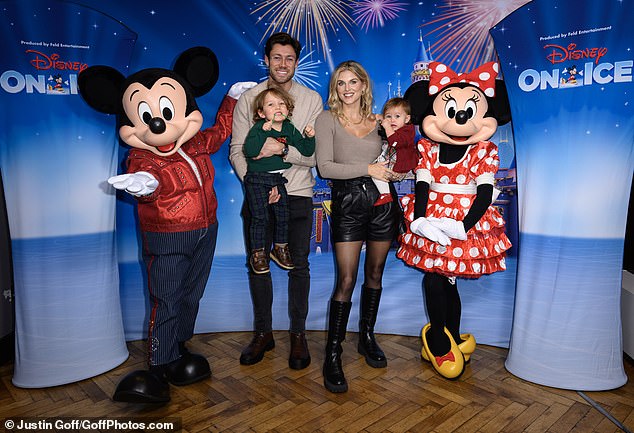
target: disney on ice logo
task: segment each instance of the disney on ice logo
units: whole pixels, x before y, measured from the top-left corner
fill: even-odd
[[[576,87],[595,84],[619,83],[632,81],[632,68],[634,64],[633,59],[613,62],[599,62],[608,52],[608,47],[595,47],[579,48],[576,43],[570,43],[566,47],[549,43],[543,47],[546,51],[545,59],[552,64],[565,64],[563,69],[544,70],[526,69],[518,76],[518,84],[521,90],[529,92],[537,89],[541,90]],[[591,60],[581,64],[579,64],[586,59]]]
[[[544,49],[551,49],[546,57],[552,64],[561,63],[570,60],[580,60],[584,58],[593,58],[595,63],[598,64],[600,58],[606,55],[609,50],[605,47],[598,47],[581,49],[577,49],[577,44],[572,43],[565,47],[553,44],[545,45]]]
[[[8,93],[21,93],[19,92],[61,95],[78,94],[77,81],[77,74],[87,68],[87,64],[74,60],[64,59],[57,53],[48,54],[32,49],[26,49],[25,54],[30,58],[29,62],[36,71],[50,71],[48,75],[37,74],[39,75],[24,74],[14,70],[10,70],[3,72],[0,76],[0,87]]]
[[[32,60],[30,60],[30,64],[37,70],[47,70],[51,69],[62,70],[70,70],[80,72],[87,68],[87,64],[78,61],[66,60],[61,59],[61,57],[58,53],[54,53],[49,56],[39,51],[33,50],[26,50],[26,54],[32,54]]]

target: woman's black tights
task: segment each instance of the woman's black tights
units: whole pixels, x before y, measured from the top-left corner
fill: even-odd
[[[360,257],[363,241],[355,241],[351,242],[338,242],[334,244],[337,269],[337,284],[332,299],[336,301],[350,302],[354,288],[356,284]],[[369,288],[378,289],[382,289],[382,277],[388,252],[391,244],[391,241],[367,241],[366,245],[364,269],[364,285]]]

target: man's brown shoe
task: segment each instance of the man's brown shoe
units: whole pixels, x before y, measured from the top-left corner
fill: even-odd
[[[240,364],[245,365],[251,365],[260,362],[263,358],[265,352],[273,349],[275,345],[272,332],[255,332],[250,344],[242,351],[240,358]]]
[[[269,265],[269,261],[264,249],[265,248],[257,249],[252,251],[249,261],[251,267],[254,273],[259,274],[264,274],[270,272]]]
[[[304,333],[296,333],[290,332],[291,349],[289,359],[289,366],[291,369],[300,370],[306,368],[310,364],[311,360],[306,339]]]
[[[294,269],[294,264],[293,264],[288,246],[288,244],[274,244],[273,248],[270,253],[270,257],[282,268],[288,270]]]

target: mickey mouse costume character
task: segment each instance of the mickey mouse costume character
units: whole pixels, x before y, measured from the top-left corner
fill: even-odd
[[[120,140],[132,147],[127,158],[127,174],[110,177],[107,181],[117,189],[123,190],[136,197],[143,242],[143,257],[147,270],[151,309],[148,330],[148,370],[133,371],[120,381],[113,396],[114,401],[153,403],[170,401],[169,385],[187,385],[209,378],[212,370],[204,356],[189,352],[184,343],[192,337],[199,306],[208,278],[215,250],[218,225],[216,217],[217,201],[213,186],[215,173],[209,155],[216,152],[231,133],[233,109],[241,93],[256,83],[235,83],[220,104],[215,125],[200,131],[204,119],[194,99],[210,91],[218,79],[219,68],[215,54],[207,47],[194,47],[184,52],[178,57],[173,70],[154,68],[144,69],[126,78],[116,70],[107,66],[92,66],[81,72],[78,79],[80,94],[90,106],[100,112],[118,115]]]
[[[396,255],[408,264],[424,272],[423,285],[427,312],[430,320],[422,329],[422,358],[431,362],[435,370],[445,378],[456,379],[461,375],[476,346],[475,339],[471,334],[460,334],[461,304],[455,278],[478,278],[483,275],[505,270],[505,251],[512,246],[504,231],[504,219],[491,204],[495,200],[494,177],[499,165],[498,146],[487,140],[493,136],[498,126],[510,121],[510,108],[503,81],[496,80],[498,65],[494,62],[485,64],[468,74],[457,74],[442,63],[430,62],[431,80],[414,83],[403,96],[410,102],[415,125],[420,124],[424,137],[417,143],[421,158],[416,169],[415,194],[403,197],[402,201],[407,231],[400,236],[400,247]]]

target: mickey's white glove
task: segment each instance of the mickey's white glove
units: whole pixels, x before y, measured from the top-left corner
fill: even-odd
[[[123,190],[136,197],[148,195],[155,191],[159,184],[158,180],[151,174],[147,172],[141,171],[136,173],[124,174],[115,176],[108,178],[108,183],[118,190]]]
[[[455,239],[462,240],[466,240],[467,238],[463,222],[450,218],[445,217],[439,218],[430,217],[428,220],[435,227],[439,229],[450,238]]]
[[[430,223],[428,219],[424,217],[421,217],[414,220],[410,225],[410,230],[414,233],[418,235],[426,238],[443,246],[450,245],[450,240],[448,236],[441,230]]]
[[[257,85],[257,83],[255,82],[237,82],[231,86],[228,92],[228,96],[234,99],[238,99],[243,92]]]

